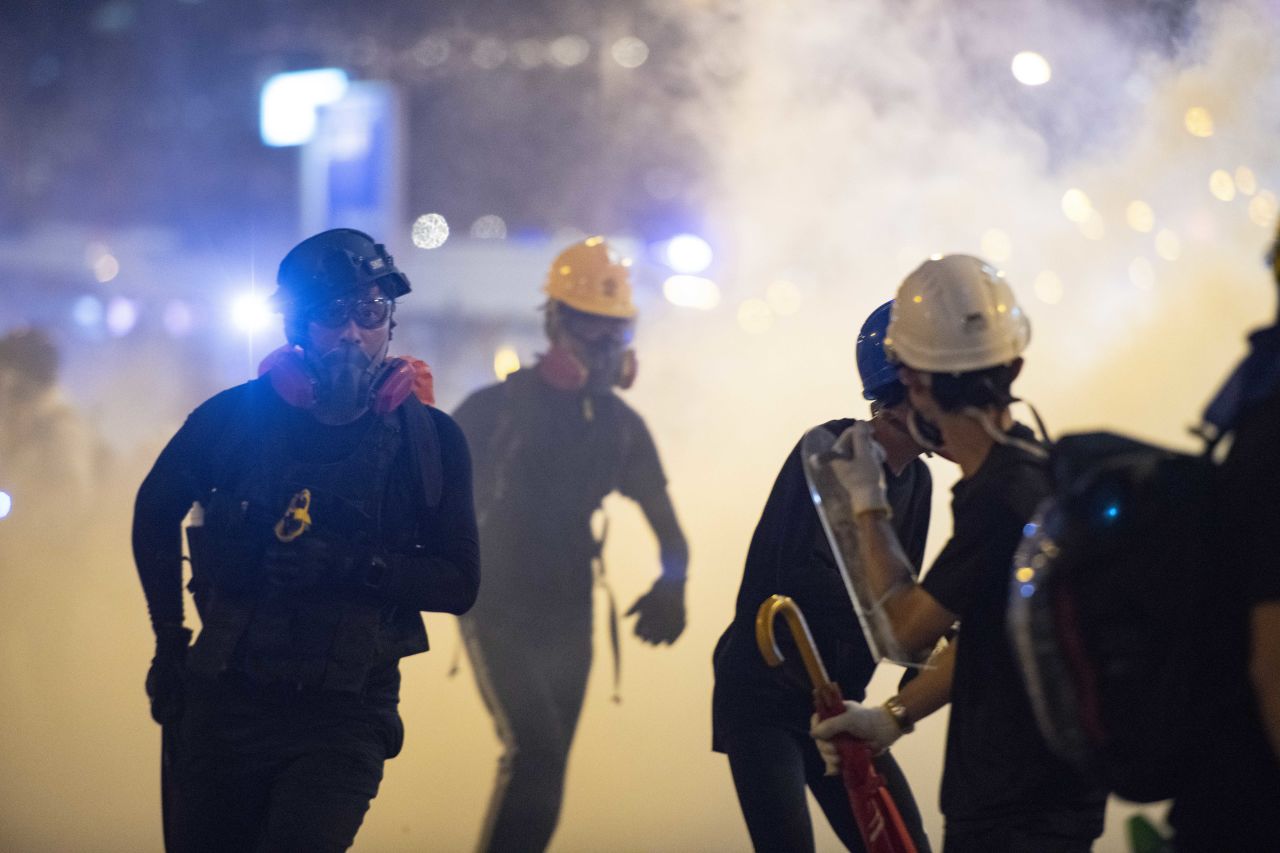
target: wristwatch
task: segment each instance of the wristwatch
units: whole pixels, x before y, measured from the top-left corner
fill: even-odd
[[[906,734],[911,733],[914,729],[914,724],[911,720],[905,707],[896,695],[886,700],[883,704],[883,708],[888,712],[898,726],[901,733]]]

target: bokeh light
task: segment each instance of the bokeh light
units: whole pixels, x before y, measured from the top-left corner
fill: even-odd
[[[590,54],[590,45],[585,38],[577,35],[566,35],[553,40],[549,46],[548,53],[554,62],[564,67],[572,67],[582,64]]]
[[[512,373],[520,369],[521,363],[517,352],[513,346],[504,345],[497,348],[494,354],[493,363],[494,374],[498,380],[504,380]]]
[[[502,218],[496,215],[491,214],[479,217],[470,227],[470,237],[477,239],[505,239],[508,235],[506,223]]]
[[[413,224],[411,233],[412,241],[417,248],[428,249],[434,249],[443,245],[449,237],[449,227],[445,218],[437,213],[427,213],[418,217]]]
[[[111,299],[106,308],[105,320],[108,332],[115,337],[122,337],[128,334],[135,326],[138,320],[139,312],[138,306],[134,301],[124,297],[118,296]]]
[[[1062,196],[1061,205],[1064,215],[1072,222],[1081,223],[1085,222],[1093,212],[1092,204],[1086,194],[1078,188],[1070,188]]]
[[[1130,202],[1126,209],[1126,220],[1129,226],[1136,231],[1144,233],[1150,232],[1154,226],[1154,213],[1152,209],[1145,201],[1135,200]]]
[[[1234,199],[1236,194],[1235,185],[1231,174],[1225,170],[1219,169],[1210,174],[1209,187],[1212,194],[1221,201],[1228,202]]]
[[[663,296],[674,305],[703,310],[709,310],[716,307],[720,301],[720,291],[715,282],[709,279],[687,274],[679,274],[668,277],[663,284]]]
[[[780,316],[788,316],[798,312],[802,303],[802,297],[799,287],[792,281],[785,279],[778,279],[770,283],[766,290],[766,301],[775,313]]]
[[[0,490],[0,520],[7,518],[11,513],[13,504],[12,497],[6,492]]]
[[[105,308],[101,300],[91,295],[80,296],[72,305],[72,318],[75,323],[83,328],[92,328],[97,326],[103,321],[105,314]]]
[[[1269,190],[1261,190],[1250,202],[1248,210],[1251,221],[1260,227],[1271,228],[1275,226],[1277,215],[1277,196]]]
[[[1212,117],[1207,108],[1196,106],[1188,109],[1184,115],[1184,125],[1187,131],[1197,137],[1206,138],[1212,136],[1214,132],[1214,125]]]
[[[632,69],[637,68],[644,64],[648,57],[649,51],[648,45],[638,37],[629,36],[617,40],[611,47],[610,52],[612,57],[617,64],[624,68]]]
[[[108,283],[114,280],[118,275],[120,271],[120,266],[118,261],[113,254],[106,253],[100,256],[93,264],[93,270],[95,278],[99,283]]]
[[[710,245],[702,238],[692,234],[680,234],[667,241],[663,253],[667,265],[678,273],[695,274],[705,271],[713,262],[714,254]]]
[[[1038,86],[1047,83],[1051,78],[1051,67],[1048,61],[1040,54],[1030,51],[1024,51],[1016,54],[1013,58],[1011,64],[1011,71],[1016,80],[1026,86]]]

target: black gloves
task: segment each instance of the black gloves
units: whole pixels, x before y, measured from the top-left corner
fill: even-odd
[[[671,644],[678,638],[685,628],[684,579],[673,579],[660,577],[649,591],[638,598],[625,615],[638,615],[634,630],[637,637],[649,644]]]
[[[150,700],[151,715],[156,722],[163,725],[177,721],[181,716],[183,708],[184,670],[185,658],[192,631],[179,625],[156,626],[156,649],[145,683],[146,692]]]

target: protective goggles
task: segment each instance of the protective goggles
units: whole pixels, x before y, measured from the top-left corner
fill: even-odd
[[[391,315],[394,301],[385,297],[368,297],[357,299],[336,299],[321,303],[309,309],[306,315],[309,321],[328,328],[341,328],[351,319],[361,328],[370,330],[379,328],[386,324]]]
[[[560,323],[565,332],[574,338],[591,346],[607,344],[622,346],[630,345],[634,338],[635,326],[633,320],[603,317],[570,310],[560,311]]]

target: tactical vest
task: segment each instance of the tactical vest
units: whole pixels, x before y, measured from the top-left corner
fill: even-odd
[[[349,577],[333,577],[334,559],[315,567],[318,580],[303,589],[284,589],[270,584],[265,576],[265,555],[276,536],[275,527],[294,497],[304,489],[309,491],[312,526],[303,536],[321,536],[348,565],[386,543],[381,519],[392,463],[404,442],[400,417],[394,412],[376,419],[349,457],[330,463],[299,462],[289,459],[287,422],[275,400],[256,406],[247,426],[252,431],[235,451],[238,473],[201,501],[204,524],[187,528],[194,576],[191,585],[203,627],[190,653],[187,666],[195,674],[211,678],[228,671],[240,672],[254,682],[346,692],[362,692],[372,668],[427,649],[426,634],[419,614],[379,603],[358,589]]]

